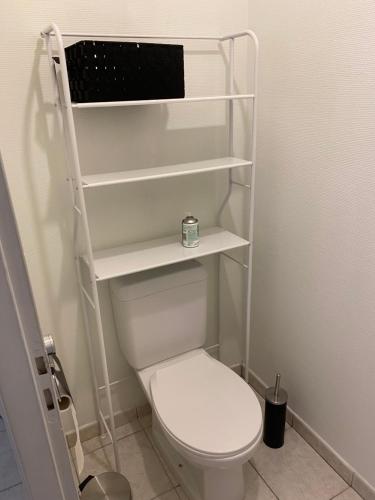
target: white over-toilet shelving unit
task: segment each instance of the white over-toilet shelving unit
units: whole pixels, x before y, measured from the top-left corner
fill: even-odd
[[[111,34],[61,32],[56,24],[52,24],[40,33],[45,40],[56,100],[62,118],[66,147],[68,176],[74,213],[74,238],[76,266],[88,343],[99,423],[109,435],[114,448],[116,470],[120,470],[119,458],[116,440],[115,424],[105,341],[98,291],[98,282],[162,266],[215,254],[222,255],[239,263],[247,274],[245,295],[246,299],[245,316],[245,346],[244,361],[245,377],[247,381],[249,365],[250,315],[254,198],[256,139],[256,111],[258,44],[256,35],[250,30],[219,36],[208,36]],[[212,40],[229,44],[229,93],[225,95],[171,99],[83,103],[72,103],[64,49],[64,39],[99,39]],[[92,246],[85,197],[85,191],[111,185],[132,183],[177,176],[190,175],[220,170],[228,170],[229,185],[238,184],[248,191],[250,198],[250,210],[247,240],[218,226],[201,230],[199,247],[191,249],[183,248],[178,235],[97,251]],[[228,156],[208,160],[149,168],[91,175],[82,175],[79,156],[74,111],[96,108],[159,105],[173,103],[184,105],[201,101],[227,101],[229,108]],[[252,94],[234,94],[234,67],[235,39],[248,37],[253,43],[254,52],[252,78]],[[234,100],[249,100],[253,103],[248,135],[251,142],[250,159],[234,158]],[[100,400],[97,367],[94,360],[93,333],[89,327],[89,309],[94,312],[97,330],[97,337],[109,419],[108,425]],[[232,168],[247,167],[251,170],[250,185],[232,180]],[[225,252],[241,247],[247,249],[247,262],[240,262]],[[59,75],[53,58],[55,54],[59,57]],[[90,277],[86,287],[85,273]],[[81,239],[85,242],[82,250]]]

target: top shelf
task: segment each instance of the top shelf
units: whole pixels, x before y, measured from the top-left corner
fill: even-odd
[[[254,94],[234,94],[232,95],[211,96],[199,97],[176,98],[170,99],[163,99],[141,100],[119,101],[98,102],[76,103],[72,103],[72,107],[80,109],[95,108],[120,107],[137,106],[142,106],[163,104],[178,103],[200,102],[209,101],[218,101],[223,100],[227,101],[238,100],[254,99]]]
[[[177,35],[165,34],[139,34],[129,33],[125,34],[111,33],[103,34],[105,33],[93,33],[71,32],[61,32],[56,25],[53,23],[41,32],[41,38],[51,36],[81,38],[85,39],[90,38],[98,39],[96,38],[112,39],[116,38],[121,39],[161,39],[168,40],[166,39],[177,40],[214,40],[222,42],[228,40],[233,40],[237,38],[248,37],[252,38],[255,43],[258,44],[256,34],[250,30],[248,30],[221,35],[191,35],[181,34]]]

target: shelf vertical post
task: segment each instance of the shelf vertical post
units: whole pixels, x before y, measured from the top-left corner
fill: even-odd
[[[234,103],[231,98],[228,102],[228,144],[227,148],[229,157],[234,157]],[[228,77],[228,92],[230,96],[234,94],[234,37],[228,37],[229,42],[228,59],[229,74]],[[228,185],[227,192],[218,210],[218,223],[220,223],[220,219],[225,207],[225,206],[229,199],[232,191],[232,179],[233,181],[232,169],[229,169],[228,174]],[[219,254],[219,262],[218,295],[219,301],[220,303],[221,283],[221,269],[220,271],[221,254]],[[219,350],[218,355],[220,361],[221,359],[221,348],[222,344],[220,341],[219,346]],[[219,329],[220,327],[220,314],[218,310],[218,317]]]
[[[234,39],[230,37],[229,42],[229,94],[232,95],[234,94]],[[233,100],[229,100],[229,156],[234,157],[234,104]],[[231,170],[229,173],[231,174]]]
[[[62,96],[63,100],[60,99],[60,105],[64,108],[63,113],[63,117],[67,129],[66,138],[70,156],[69,160],[72,162],[74,175],[74,186],[73,201],[77,198],[76,206],[78,205],[81,213],[79,215],[84,235],[92,295],[92,297],[95,307],[95,317],[99,344],[100,360],[102,369],[109,416],[111,435],[115,459],[115,469],[120,472],[120,465],[116,435],[114,416],[107,360],[99,298],[93,259],[93,253],[88,218],[83,190],[77,140],[70,91],[65,55],[65,51],[61,34],[56,24],[51,24],[47,32],[42,34],[47,37],[47,44],[50,43],[50,38],[52,31],[55,36],[60,60]],[[89,351],[90,357],[93,352],[91,344],[90,332],[88,332]],[[86,312],[84,312],[84,318],[85,328],[89,327]],[[78,271],[78,280],[81,288],[82,282],[80,270]],[[95,398],[100,406],[100,400],[98,393]],[[52,67],[53,61],[50,59],[51,70],[54,71]],[[75,257],[77,261],[79,257],[76,253]],[[49,55],[51,55],[51,48],[49,48]],[[56,79],[53,83],[57,86]],[[80,266],[79,261],[76,266]]]
[[[251,135],[251,157],[252,165],[251,169],[250,194],[250,209],[248,235],[249,242],[247,278],[246,288],[247,292],[245,330],[245,381],[249,382],[250,341],[251,327],[251,309],[252,287],[252,272],[254,229],[255,182],[256,164],[256,144],[257,122],[257,104],[258,82],[258,72],[259,42],[254,32],[248,30],[244,33],[251,38],[254,44],[254,61],[253,84],[253,92],[254,94],[250,126],[252,126]]]

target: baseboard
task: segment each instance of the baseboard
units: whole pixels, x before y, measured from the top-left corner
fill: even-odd
[[[135,408],[135,409],[124,411],[120,411],[116,412],[114,416],[115,420],[115,426],[119,427],[134,420],[138,418],[138,416],[142,416],[146,414],[148,405],[143,405],[145,406]],[[99,436],[101,432],[98,420],[84,425],[79,428],[80,440],[83,442],[93,438]],[[74,430],[65,433],[65,435],[67,442],[69,448],[75,445],[76,439],[76,434]],[[107,416],[106,421],[109,426],[109,419]],[[151,407],[148,411],[151,412]]]
[[[322,458],[341,476],[343,480],[357,492],[360,496],[366,500],[375,500],[375,489],[359,474],[318,434],[292,409],[288,407],[287,414],[287,421]],[[249,370],[249,383],[263,398],[267,385],[252,370]]]
[[[358,473],[354,472],[353,476],[353,480],[352,487],[363,499],[368,500],[374,500],[375,498],[375,489],[361,476]]]

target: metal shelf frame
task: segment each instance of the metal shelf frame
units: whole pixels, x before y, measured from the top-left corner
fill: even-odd
[[[248,235],[246,240],[226,231],[222,231],[232,244],[226,245],[222,243],[212,247],[207,254],[219,254],[239,264],[246,274],[246,302],[244,323],[245,341],[243,360],[244,378],[248,382],[249,366],[252,265],[253,249],[254,199],[256,152],[257,108],[257,90],[259,47],[258,39],[253,31],[246,30],[221,36],[208,35],[132,34],[111,34],[68,32],[61,32],[56,24],[52,23],[41,32],[41,37],[45,40],[54,91],[55,103],[59,110],[62,118],[66,152],[66,162],[74,216],[74,247],[76,268],[88,348],[97,414],[101,429],[108,433],[114,449],[115,469],[120,472],[120,466],[108,364],[98,289],[98,278],[95,267],[95,253],[93,249],[84,192],[87,187],[87,178],[96,176],[83,176],[81,170],[73,109],[121,106],[138,106],[180,103],[189,103],[225,100],[229,106],[228,153],[227,164],[218,162],[216,167],[208,168],[185,164],[177,165],[174,172],[172,166],[160,167],[153,175],[150,169],[136,177],[135,181],[199,173],[205,171],[227,169],[229,182],[227,200],[234,184],[248,189],[250,200]],[[100,38],[106,39],[207,40],[229,43],[229,95],[154,100],[89,103],[72,103],[64,47],[64,37],[77,39]],[[234,61],[235,39],[247,37],[252,43],[254,52],[251,94],[234,94]],[[252,102],[252,114],[250,126],[251,154],[249,160],[234,159],[234,100],[245,100]],[[89,310],[94,311],[101,368],[108,411],[103,411],[100,399],[92,335],[89,323]],[[232,168],[246,166],[251,169],[251,180],[249,185],[239,183],[232,178]],[[238,261],[225,251],[241,246],[248,248],[246,263]],[[117,178],[96,182],[91,185],[96,187],[133,181],[123,173],[124,178]],[[60,59],[60,85],[53,58],[54,49]],[[85,287],[82,268],[82,260],[88,271],[90,291]],[[84,242],[84,260],[80,246],[81,234]],[[156,262],[154,268],[167,262]],[[185,260],[175,253],[172,257]],[[187,259],[197,256],[193,253]],[[220,232],[221,228],[214,228]],[[100,173],[96,177],[100,179]]]

